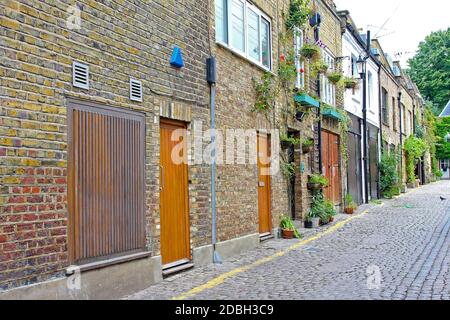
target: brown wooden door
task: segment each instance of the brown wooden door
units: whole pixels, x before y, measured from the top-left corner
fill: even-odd
[[[82,264],[111,257],[145,250],[146,237],[145,230],[145,173],[144,169],[145,159],[145,116],[138,113],[85,103],[71,102],[68,109],[68,150],[69,154],[68,173],[69,237],[69,250],[71,263]]]
[[[328,179],[329,183],[328,187],[324,189],[325,198],[331,201],[336,205],[340,204],[341,200],[341,181],[339,159],[339,136],[330,132],[326,131],[322,131],[322,168],[324,176]]]
[[[270,150],[269,137],[266,135],[258,134],[257,150],[258,158],[257,162],[258,166],[258,201],[259,223],[259,230],[260,234],[266,234],[272,232],[271,216],[271,202],[270,169]]]
[[[165,120],[161,120],[160,127],[160,214],[161,236],[161,252],[163,265],[182,263],[190,259],[189,213],[188,200],[188,181],[187,150],[187,133],[185,124],[173,121]],[[182,162],[172,158],[172,151],[175,147],[179,148],[181,143],[183,147],[179,154],[183,160]],[[177,141],[172,141],[173,131],[183,129]]]

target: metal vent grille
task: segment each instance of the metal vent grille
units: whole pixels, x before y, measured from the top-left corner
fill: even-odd
[[[84,89],[89,89],[89,66],[78,62],[73,62],[73,86]]]
[[[143,98],[142,87],[142,82],[137,80],[131,79],[130,80],[130,100],[135,101],[142,102]]]

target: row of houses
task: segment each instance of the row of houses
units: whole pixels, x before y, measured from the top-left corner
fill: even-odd
[[[323,194],[341,210],[348,192],[360,205],[380,197],[380,157],[383,150],[401,154],[403,141],[424,121],[424,103],[417,88],[397,63],[384,53],[380,43],[355,25],[348,11],[338,11],[332,0],[282,0],[88,1],[24,1],[8,0],[1,3],[0,30],[0,164],[0,297],[89,298],[116,297],[148,286],[175,272],[228,258],[240,252],[257,247],[261,241],[277,235],[281,216],[288,215],[299,221],[306,218],[313,197],[306,184],[310,175],[322,173],[330,182]],[[242,132],[255,141],[257,153],[246,160],[235,155]],[[314,143],[309,153],[292,144],[287,151],[280,146],[279,135]],[[430,158],[428,154],[417,164],[417,175],[423,184],[432,180]],[[231,145],[231,155],[221,162],[217,145]],[[405,158],[402,154],[402,182],[406,184]],[[181,145],[183,151],[178,153],[179,161],[174,161],[173,150]],[[213,155],[205,159],[213,140]],[[280,166],[270,174],[264,174],[265,169]]]

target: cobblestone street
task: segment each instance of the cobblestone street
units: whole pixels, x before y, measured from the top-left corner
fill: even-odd
[[[340,215],[334,225],[304,234],[303,240],[272,240],[264,243],[256,250],[244,254],[222,264],[197,268],[168,278],[161,283],[126,298],[131,299],[169,299],[173,298],[190,299],[450,299],[450,181],[443,181],[413,190],[397,199],[386,201],[381,205],[374,204],[360,208],[355,216]],[[381,277],[379,287],[376,276],[379,269]],[[442,202],[440,196],[448,198]]]

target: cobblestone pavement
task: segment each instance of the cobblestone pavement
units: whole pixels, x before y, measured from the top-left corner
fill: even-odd
[[[340,215],[334,225],[314,231],[308,231],[304,238],[308,243],[287,251],[283,251],[295,244],[299,244],[298,240],[273,240],[263,243],[259,248],[241,255],[220,265],[211,265],[195,269],[173,276],[160,283],[126,298],[131,299],[169,299],[177,297],[192,299],[444,299],[450,300],[450,181],[443,181],[416,189],[396,199],[386,201],[381,205],[373,205],[360,208],[356,216],[348,216]],[[441,202],[440,196],[448,199]],[[276,255],[280,251],[286,253]]]

